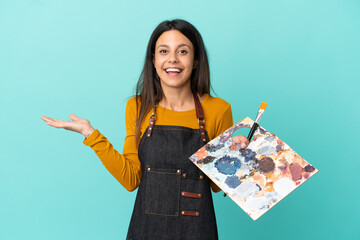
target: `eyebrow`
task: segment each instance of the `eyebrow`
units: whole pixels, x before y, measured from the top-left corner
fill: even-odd
[[[178,48],[183,46],[187,46],[190,50],[191,49],[189,45],[185,44],[180,44],[176,47]],[[163,44],[161,45],[160,45],[156,48],[163,47],[170,47],[168,45]]]

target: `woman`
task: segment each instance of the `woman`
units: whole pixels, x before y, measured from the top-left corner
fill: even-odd
[[[42,118],[48,125],[59,128],[63,128],[81,133],[85,136],[83,143],[91,147],[99,157],[105,166],[110,172],[128,191],[132,191],[139,187],[128,232],[127,239],[218,239],[217,229],[210,186],[214,192],[221,191],[188,158],[207,142],[223,132],[232,125],[232,116],[230,104],[221,99],[210,96],[210,84],[208,60],[204,45],[201,36],[194,26],[183,20],[174,20],[161,22],[153,32],[148,43],[144,67],[137,85],[136,96],[128,100],[125,114],[127,134],[125,140],[123,154],[119,154],[105,137],[86,120],[70,114],[71,121],[62,121],[43,116]],[[237,136],[232,139],[244,148],[249,144],[245,136]]]

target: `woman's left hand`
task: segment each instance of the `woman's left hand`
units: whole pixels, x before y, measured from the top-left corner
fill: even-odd
[[[249,140],[243,135],[239,135],[241,136],[236,136],[232,137],[232,140],[236,143],[240,145],[242,149],[245,149],[249,144]]]

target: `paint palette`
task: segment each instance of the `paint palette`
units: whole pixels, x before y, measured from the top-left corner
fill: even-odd
[[[232,136],[235,131],[240,128],[245,127],[251,128],[254,121],[247,117],[205,145],[189,158],[196,165],[236,203],[255,221],[282,199],[316,173],[319,171],[302,158],[285,143],[277,137],[260,126],[257,129],[252,140],[246,149],[244,150],[237,144],[232,141]]]

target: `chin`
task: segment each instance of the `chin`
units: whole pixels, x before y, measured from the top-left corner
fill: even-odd
[[[178,88],[183,88],[187,86],[191,87],[190,86],[190,82],[186,81],[178,81],[175,79],[168,79],[166,80],[161,82],[161,86],[163,87]]]

